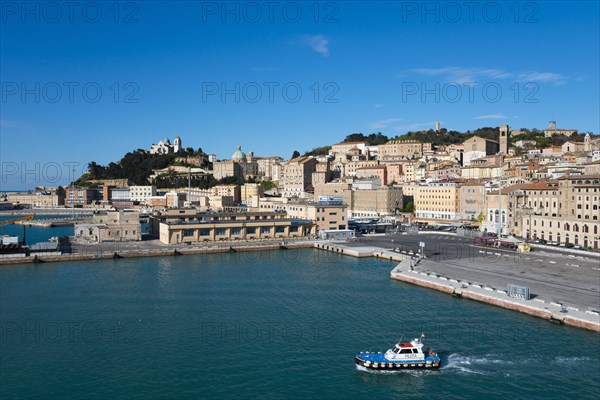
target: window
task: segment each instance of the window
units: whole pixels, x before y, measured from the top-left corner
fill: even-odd
[[[182,232],[182,236],[185,237],[189,237],[194,236],[194,230],[192,229],[184,229]]]
[[[411,349],[402,349],[400,353],[401,354],[410,354],[412,353]]]
[[[246,228],[246,233],[249,234],[255,234],[256,232],[256,228],[254,227],[250,227]]]
[[[200,229],[199,234],[201,236],[209,236],[210,234],[210,229],[202,228],[204,229]]]
[[[215,230],[215,232],[217,236],[222,236],[226,235],[226,229],[223,228],[219,228]]]
[[[270,227],[261,227],[261,233],[264,234],[269,234],[270,232]]]
[[[291,226],[290,228],[290,232],[298,232],[298,226]]]
[[[241,228],[231,228],[230,230],[232,235],[240,235],[241,233]]]
[[[281,226],[277,226],[276,229],[276,233],[284,233],[285,231],[285,227]]]

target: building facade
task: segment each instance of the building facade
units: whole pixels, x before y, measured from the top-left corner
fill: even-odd
[[[154,231],[158,233],[159,240],[165,244],[194,243],[216,241],[245,241],[259,239],[272,239],[276,240],[306,237],[316,234],[315,225],[310,221],[291,218],[284,212],[279,211],[275,212],[199,212],[195,210],[190,213],[182,214],[164,213],[153,216],[151,223],[155,226]]]

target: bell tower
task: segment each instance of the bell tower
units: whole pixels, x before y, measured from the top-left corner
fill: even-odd
[[[499,151],[505,155],[505,156],[508,155],[508,149],[509,147],[508,143],[509,137],[509,125],[500,125],[499,130],[500,130],[499,137]]]

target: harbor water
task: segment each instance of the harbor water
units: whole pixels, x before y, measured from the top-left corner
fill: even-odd
[[[522,399],[600,398],[600,334],[558,325],[530,316],[463,299],[390,279],[389,273],[395,264],[375,259],[357,259],[323,251],[303,249],[256,252],[8,266],[0,267],[0,397],[4,400],[30,398],[58,399],[205,398],[285,398]],[[401,371],[390,373],[361,371],[354,365],[354,355],[360,351],[384,351],[400,339],[415,338],[425,331],[425,346],[434,348],[443,359],[440,370]]]
[[[45,242],[52,237],[67,236],[73,236],[74,232],[73,226],[55,227],[25,226],[18,224],[10,224],[12,225],[0,226],[0,235],[19,236],[19,241],[23,241],[23,231],[25,228],[25,235],[27,244],[29,245],[40,242]],[[59,218],[57,215],[34,215],[34,219],[42,219]],[[9,219],[20,218],[17,216],[4,216],[0,216],[0,221]]]

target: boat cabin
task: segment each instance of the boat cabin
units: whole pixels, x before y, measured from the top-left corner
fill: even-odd
[[[421,360],[425,358],[425,355],[422,350],[423,345],[419,339],[415,339],[410,342],[402,342],[398,343],[391,349],[386,352],[385,357],[389,359],[400,360],[406,359],[409,360],[413,360],[417,359]]]

